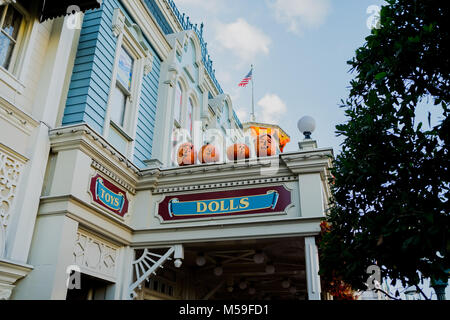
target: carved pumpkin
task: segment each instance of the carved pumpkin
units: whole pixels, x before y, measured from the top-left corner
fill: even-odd
[[[208,163],[215,162],[219,161],[219,154],[214,145],[210,144],[205,144],[207,145],[202,146],[199,152],[198,157],[201,163]]]
[[[237,143],[227,147],[227,156],[229,160],[234,160],[245,159],[249,158],[249,154],[250,152],[249,147],[245,144],[241,143]]]
[[[256,150],[257,157],[267,156],[271,156],[276,154],[276,143],[277,143],[270,134],[262,134],[257,137],[255,146]]]
[[[177,152],[177,162],[179,166],[190,165],[195,164],[197,160],[197,155],[193,144],[189,142],[188,142],[181,144]]]

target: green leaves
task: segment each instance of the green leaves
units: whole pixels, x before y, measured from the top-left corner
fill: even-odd
[[[336,158],[332,172],[335,178],[332,188],[333,198],[326,220],[333,226],[320,243],[320,257],[321,273],[325,280],[335,275],[356,288],[365,289],[366,267],[376,262],[385,269],[386,275],[403,283],[416,284],[418,270],[423,276],[440,278],[443,268],[450,268],[449,248],[450,196],[449,192],[450,180],[449,168],[450,122],[448,118],[450,98],[450,30],[447,21],[450,14],[450,7],[438,1],[391,0],[381,10],[381,28],[366,38],[366,43],[355,51],[355,56],[348,63],[354,73],[349,96],[341,102],[348,120],[336,126],[336,133],[344,137],[342,151]],[[421,123],[415,126],[417,104],[425,98],[429,98],[441,112],[440,122],[432,128],[429,115],[427,129]],[[436,257],[436,251],[442,252],[443,258]]]
[[[386,78],[387,73],[385,72],[381,72],[375,75],[375,80],[380,80],[384,78],[385,76]]]

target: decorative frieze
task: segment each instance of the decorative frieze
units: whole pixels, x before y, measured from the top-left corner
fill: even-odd
[[[296,176],[287,176],[285,177],[276,177],[255,179],[238,181],[227,182],[217,183],[204,184],[185,186],[181,186],[158,188],[153,191],[154,194],[172,192],[187,191],[208,189],[217,188],[225,188],[239,186],[255,185],[260,184],[275,183],[291,181],[294,181],[298,179]]]
[[[91,166],[104,174],[129,191],[130,193],[135,194],[136,192],[134,188],[132,186],[122,179],[117,175],[111,171],[95,160],[93,158]]]
[[[99,238],[89,234],[82,230],[77,231],[77,238],[73,250],[73,263],[81,268],[82,271],[92,272],[97,275],[102,275],[109,279],[115,278],[116,272],[116,262],[118,254],[117,248],[111,244],[109,244]]]
[[[0,143],[0,257],[4,256],[5,250],[6,236],[7,228],[12,210],[14,200],[18,186],[20,176],[25,160],[23,157],[14,155],[13,151]]]

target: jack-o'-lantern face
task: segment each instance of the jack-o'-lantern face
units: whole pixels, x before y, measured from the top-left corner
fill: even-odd
[[[179,166],[181,166],[195,164],[197,160],[197,155],[194,147],[192,143],[187,142],[182,144],[181,144],[177,152],[177,162]]]
[[[227,148],[227,156],[229,160],[234,160],[245,159],[249,158],[249,147],[245,144],[241,143],[237,143],[232,145]]]
[[[208,163],[215,162],[219,161],[219,154],[215,146],[214,146],[210,144],[203,145],[199,152],[198,157],[202,164],[203,163]]]
[[[256,152],[258,157],[265,156],[271,156],[276,154],[276,142],[270,134],[262,134],[257,137],[256,146]]]

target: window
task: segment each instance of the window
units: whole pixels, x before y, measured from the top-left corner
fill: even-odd
[[[191,98],[189,98],[188,102],[187,119],[187,127],[186,127],[192,139],[193,131],[193,103]]]
[[[17,56],[19,35],[23,20],[23,16],[13,5],[7,5],[0,8],[0,23],[1,27],[0,36],[0,65],[4,68],[11,71],[14,67],[15,57]]]
[[[122,47],[120,51],[119,56],[117,75],[117,80],[123,87],[124,88],[129,91],[131,90],[131,84],[133,72],[133,60],[126,50]]]
[[[128,134],[129,128],[127,124],[129,115],[128,109],[131,109],[131,95],[133,80],[134,60],[124,47],[121,46],[118,53],[116,72],[116,81],[111,91],[110,106],[110,119],[109,140],[118,150],[124,154],[127,154],[128,141],[132,140]]]
[[[117,70],[116,83],[115,87],[113,89],[112,93],[110,117],[113,122],[123,128],[125,119],[127,104],[127,100],[130,95],[132,81],[134,60],[127,52],[122,46],[119,53]]]
[[[111,105],[111,120],[123,127],[125,114],[126,102],[127,97],[125,93],[116,85],[113,90],[112,94]]]
[[[119,8],[115,8],[113,14],[111,27],[113,34],[117,38],[113,71],[113,75],[111,80],[107,112],[105,119],[103,136],[119,151],[128,158],[132,158],[134,147],[134,139],[136,136],[138,117],[139,113],[140,95],[142,88],[143,79],[151,72],[153,61],[153,57],[145,39],[139,26],[128,19]]]
[[[231,123],[229,119],[229,106],[227,102],[225,101],[224,105],[222,109],[221,120],[221,124],[224,129],[228,129],[231,128]]]
[[[181,120],[182,100],[182,95],[183,91],[180,83],[177,83],[175,96],[174,115],[174,120],[178,123],[176,124],[181,125]]]

